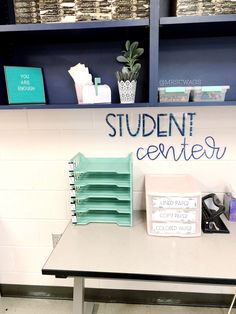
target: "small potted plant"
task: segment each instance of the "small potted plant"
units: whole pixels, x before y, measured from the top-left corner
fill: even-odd
[[[137,81],[141,67],[141,65],[138,61],[140,56],[144,53],[144,49],[139,47],[139,42],[136,41],[131,44],[128,39],[125,44],[125,51],[122,51],[123,55],[121,55],[116,58],[117,61],[124,64],[121,71],[116,71],[116,75],[118,82],[118,86],[120,98],[121,103],[135,103],[135,97],[136,91]]]

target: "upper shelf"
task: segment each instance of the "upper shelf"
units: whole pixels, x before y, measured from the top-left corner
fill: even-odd
[[[88,30],[102,29],[113,28],[121,28],[140,27],[144,27],[149,26],[149,19],[138,19],[134,20],[120,20],[98,21],[81,22],[73,23],[60,23],[38,24],[16,24],[0,25],[0,33],[19,32],[28,32],[61,31],[65,31]]]
[[[58,42],[71,40],[75,41],[80,35],[80,40],[88,40],[92,41],[101,38],[108,40],[111,38],[120,38],[125,35],[123,34],[128,32],[130,36],[142,33],[144,37],[149,26],[149,19],[137,19],[135,20],[119,20],[97,21],[70,23],[59,23],[37,24],[16,24],[0,25],[0,35],[5,41],[9,41],[9,38],[20,41],[28,41],[29,38],[31,42],[44,42],[54,40]]]
[[[228,15],[204,16],[194,16],[172,17],[164,17],[160,18],[160,29],[161,37],[192,37],[201,36],[205,37],[212,36],[231,36],[236,35],[236,14]]]

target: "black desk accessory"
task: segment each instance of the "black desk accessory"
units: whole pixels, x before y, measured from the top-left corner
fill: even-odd
[[[221,214],[224,213],[225,209],[224,205],[220,202],[219,198],[213,193],[207,195],[202,198],[202,231],[205,233],[229,233],[229,231],[220,217]],[[217,210],[211,209],[209,203],[213,205],[219,209]]]

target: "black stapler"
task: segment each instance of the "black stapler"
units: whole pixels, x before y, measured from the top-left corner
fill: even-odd
[[[211,193],[207,195],[202,198],[202,231],[205,233],[229,233],[228,229],[220,217],[221,214],[224,213],[225,209],[224,205],[222,204],[216,194]],[[211,209],[209,204],[211,204],[218,208],[217,210],[213,209]]]

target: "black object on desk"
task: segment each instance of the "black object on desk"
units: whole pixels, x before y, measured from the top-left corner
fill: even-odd
[[[229,233],[228,229],[220,217],[221,214],[224,213],[225,209],[224,205],[220,202],[219,198],[213,193],[207,195],[202,198],[202,231],[205,233]],[[211,203],[210,202],[218,208],[218,210],[211,209],[208,203]]]

